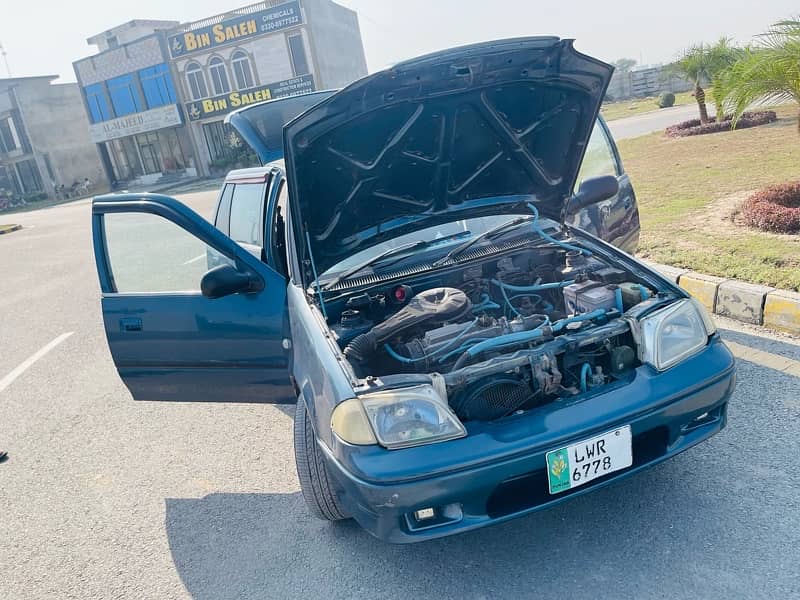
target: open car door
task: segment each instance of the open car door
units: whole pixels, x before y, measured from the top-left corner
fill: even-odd
[[[294,401],[287,368],[288,355],[283,346],[288,333],[285,278],[212,226],[209,222],[173,198],[154,194],[122,194],[97,197],[93,203],[93,242],[101,289],[103,318],[110,351],[119,374],[135,400],[207,401],[281,403]],[[209,270],[208,255],[220,254],[217,266]]]

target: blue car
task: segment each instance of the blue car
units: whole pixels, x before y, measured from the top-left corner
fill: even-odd
[[[634,193],[609,132],[598,113],[613,67],[574,50],[571,40],[537,37],[479,44],[420,57],[367,77],[343,89],[253,105],[231,115],[228,120],[261,157],[264,167],[231,172],[221,192],[212,224],[170,197],[151,194],[104,195],[93,202],[93,235],[107,341],[120,376],[136,400],[296,403],[294,434],[296,462],[302,491],[312,515],[329,520],[353,518],[373,535],[391,542],[414,542],[467,531],[543,509],[634,474],[704,441],[725,427],[727,403],[735,384],[734,361],[701,304],[630,254],[638,241],[639,221]]]

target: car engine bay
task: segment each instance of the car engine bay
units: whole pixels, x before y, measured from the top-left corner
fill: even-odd
[[[633,370],[641,364],[628,321],[621,316],[658,293],[652,285],[582,248],[540,244],[433,271],[425,270],[411,278],[383,277],[384,284],[367,285],[328,301],[328,325],[356,377],[371,383],[385,385],[426,376],[461,421],[491,421],[561,400],[576,397],[633,377]]]

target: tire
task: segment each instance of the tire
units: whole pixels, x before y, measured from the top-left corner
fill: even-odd
[[[342,505],[338,495],[333,487],[321,452],[318,447],[316,438],[304,400],[300,397],[297,403],[294,424],[294,445],[296,466],[302,493],[310,512],[316,517],[323,520],[336,521],[351,518]]]

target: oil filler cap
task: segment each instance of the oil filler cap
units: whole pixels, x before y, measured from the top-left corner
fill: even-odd
[[[391,297],[391,301],[396,305],[401,305],[406,303],[413,295],[413,291],[411,287],[407,285],[399,285],[392,290]]]

